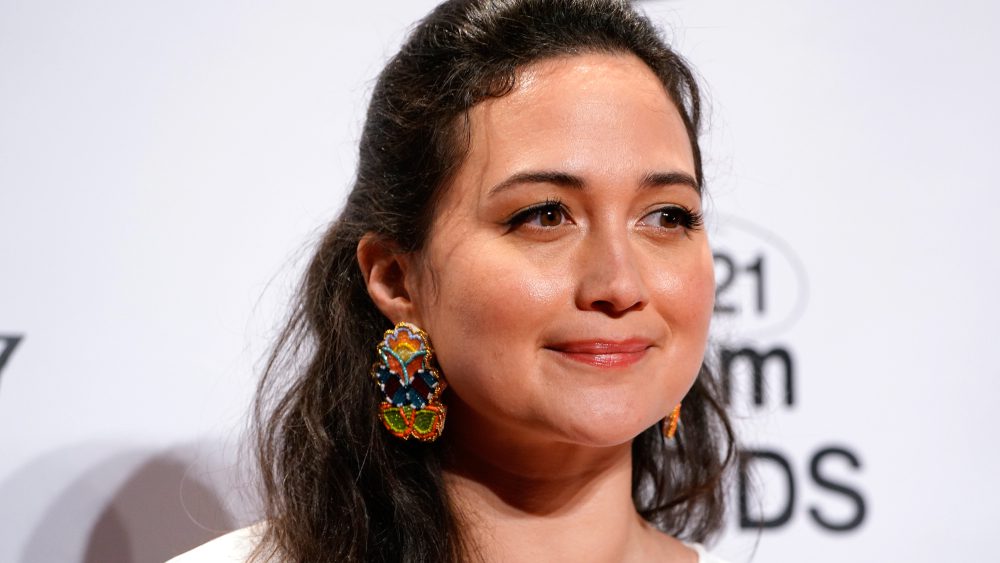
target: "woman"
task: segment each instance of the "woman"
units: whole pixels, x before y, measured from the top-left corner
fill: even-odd
[[[690,71],[627,2],[611,0],[450,0],[433,10],[384,69],[374,90],[361,142],[358,177],[342,214],[325,235],[308,270],[295,314],[280,341],[259,390],[257,412],[266,520],[205,545],[175,561],[407,561],[716,561],[697,544],[719,532],[724,512],[723,476],[734,453],[732,432],[704,359],[714,295],[713,261],[701,217],[703,176],[698,142],[699,95]]]

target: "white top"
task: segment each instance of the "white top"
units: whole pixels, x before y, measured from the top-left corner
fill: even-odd
[[[696,543],[690,543],[684,542],[687,546],[692,548],[698,553],[699,559],[699,563],[727,563],[726,561],[713,555],[706,550],[702,544]]]
[[[171,559],[165,563],[245,563],[256,544],[260,534],[263,521],[259,523],[233,531],[201,545]]]
[[[206,543],[192,550],[171,559],[166,563],[245,563],[257,541],[261,532],[261,522],[229,533]],[[684,543],[697,552],[699,557],[699,563],[726,563],[725,561],[708,553],[703,545],[696,543]]]

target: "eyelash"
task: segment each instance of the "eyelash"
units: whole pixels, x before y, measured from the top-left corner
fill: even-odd
[[[514,213],[504,224],[510,228],[514,228],[524,224],[539,216],[542,212],[549,211],[558,211],[562,213],[565,219],[569,217],[568,211],[561,201],[557,199],[547,199],[545,202],[530,206]]]
[[[506,226],[512,229],[529,222],[534,219],[539,217],[541,213],[548,211],[558,211],[563,214],[564,220],[569,218],[568,210],[559,199],[548,199],[544,202],[534,205],[518,211],[505,222]],[[667,205],[651,212],[644,216],[643,219],[658,214],[672,212],[679,215],[675,223],[687,232],[700,230],[705,222],[702,214],[678,205]]]
[[[687,232],[700,230],[703,227],[704,221],[703,215],[690,209],[677,205],[668,205],[655,210],[644,217],[648,217],[657,214],[663,214],[667,212],[672,212],[676,213],[680,216],[676,222],[681,227]]]

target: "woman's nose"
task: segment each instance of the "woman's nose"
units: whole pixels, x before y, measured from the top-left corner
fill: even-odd
[[[642,310],[649,301],[648,289],[641,273],[640,262],[627,233],[607,233],[591,232],[585,239],[578,263],[579,273],[576,301],[580,310],[593,310],[602,312],[613,317],[619,317],[628,312]]]

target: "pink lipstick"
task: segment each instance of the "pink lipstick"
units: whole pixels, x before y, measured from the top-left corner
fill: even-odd
[[[547,346],[547,348],[558,353],[562,356],[580,363],[602,368],[619,368],[631,366],[641,360],[652,345],[650,341],[643,339],[630,339],[622,341],[590,340],[563,342]]]

